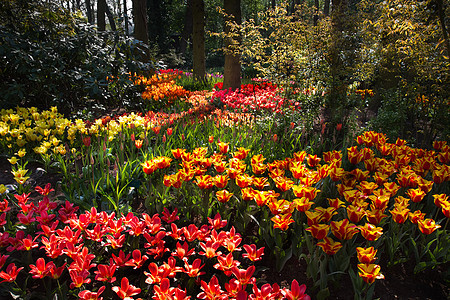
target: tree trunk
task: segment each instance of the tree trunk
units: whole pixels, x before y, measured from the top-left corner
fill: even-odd
[[[92,25],[94,24],[94,21],[92,9],[91,2],[90,0],[86,0],[86,7],[88,22],[89,23]]]
[[[324,5],[324,15],[327,16],[329,15],[330,9],[330,1],[332,0],[325,0]]]
[[[105,16],[107,8],[106,1],[107,0],[98,0],[97,5],[97,26],[99,31],[105,31],[106,27],[106,21]]]
[[[204,0],[192,0],[192,7],[193,29],[193,66],[193,70],[194,78],[201,81],[205,81],[206,77],[205,52],[205,23]]]
[[[223,87],[235,89],[240,88],[241,81],[240,80],[241,71],[240,56],[239,43],[240,45],[240,37],[236,38],[237,37],[229,38],[232,31],[231,27],[226,23],[229,21],[233,21],[237,23],[237,24],[241,24],[241,15],[240,0],[224,0],[224,7],[225,13],[231,18],[225,17],[225,33],[228,35],[225,39],[225,49],[227,50],[225,54],[224,79]]]
[[[117,29],[115,22],[114,17],[109,7],[106,4],[106,11],[105,11],[108,18],[109,23],[112,31],[116,31]]]
[[[436,6],[439,17],[441,27],[441,31],[442,31],[445,44],[447,52],[447,57],[449,57],[450,59],[450,43],[448,33],[446,26],[445,19],[445,14],[446,8],[443,6],[445,5],[443,1],[444,0],[436,0]]]
[[[320,10],[319,4],[319,0],[315,0],[315,6],[316,10],[313,18],[313,22],[314,26],[317,26],[317,24],[319,17],[319,8]]]
[[[128,15],[127,0],[123,0],[124,9],[124,13],[125,31],[126,36],[130,35],[129,34],[129,26]]]
[[[133,7],[134,29],[134,37],[148,46],[148,34],[147,11],[147,0],[133,0]],[[141,57],[141,61],[148,62],[149,60],[149,53],[148,49],[140,49],[145,53]]]
[[[325,124],[335,124],[337,119],[343,117],[338,115],[339,110],[345,102],[347,93],[346,68],[342,59],[343,55],[342,54],[344,43],[344,27],[346,8],[347,5],[346,0],[332,0],[331,25],[331,38],[330,45],[328,49],[329,77],[330,83],[329,81],[330,92],[326,100],[324,114]]]
[[[192,0],[187,0],[187,4],[185,18],[185,22],[184,27],[181,38],[180,45],[180,53],[185,54],[187,49],[188,42],[191,36],[193,29],[193,25],[192,4]]]

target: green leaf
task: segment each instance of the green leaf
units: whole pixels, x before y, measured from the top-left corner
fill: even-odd
[[[328,298],[330,296],[330,292],[328,288],[327,288],[320,290],[316,295],[316,299],[318,300],[322,300]]]

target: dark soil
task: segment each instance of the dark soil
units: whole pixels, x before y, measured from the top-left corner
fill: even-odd
[[[450,299],[450,288],[445,282],[443,275],[449,269],[450,264],[431,270],[427,270],[419,274],[415,275],[413,271],[415,265],[411,264],[406,263],[396,265],[392,267],[382,267],[382,272],[385,276],[385,280],[376,280],[375,292],[374,299],[389,300],[399,299],[418,300],[439,300]],[[306,261],[295,258],[291,258],[286,264],[283,270],[279,273],[275,271],[274,261],[266,260],[260,263],[269,268],[262,273],[262,278],[269,283],[277,283],[282,287],[288,287],[291,281],[295,279],[301,284],[306,284],[307,288],[306,292],[315,300],[315,295],[318,291],[314,289],[313,283],[306,275]],[[343,275],[337,283],[329,285],[330,295],[329,299],[337,299],[350,300],[354,299],[352,284],[349,275]],[[354,269],[357,268],[355,263]]]
[[[375,297],[383,300],[398,299],[405,299],[422,300],[426,299],[435,300],[439,300],[450,299],[450,287],[444,278],[446,273],[448,278],[450,263],[440,266],[432,270],[427,270],[418,274],[414,274],[414,264],[408,263],[403,263],[391,267],[387,267],[383,264],[382,269],[385,279],[376,281],[375,293]],[[265,250],[267,254],[263,256],[263,260],[255,265],[260,267],[257,275],[263,282],[279,284],[282,288],[289,287],[291,282],[295,279],[301,284],[306,284],[307,288],[306,292],[314,299],[317,292],[314,288],[313,281],[306,276],[306,261],[302,259],[292,258],[287,262],[284,268],[281,272],[276,272],[275,263],[274,258],[267,253],[268,249]],[[31,162],[26,166],[31,172],[30,178],[26,183],[33,187],[38,186],[45,187],[46,183],[51,183],[52,187],[56,189],[56,193],[51,194],[62,197],[59,187],[62,176],[53,172],[45,172],[43,165],[36,162]],[[330,295],[329,299],[354,299],[353,294],[353,289],[349,275],[342,275],[337,285],[329,284]],[[14,180],[11,171],[10,163],[4,158],[0,158],[0,184],[10,185],[14,184]],[[40,199],[37,193],[33,192],[29,198]],[[139,207],[138,210],[142,211],[144,207]]]

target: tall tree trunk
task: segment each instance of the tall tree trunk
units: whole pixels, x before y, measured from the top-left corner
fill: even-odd
[[[441,31],[442,31],[445,44],[447,52],[447,57],[449,57],[450,59],[450,43],[445,21],[445,10],[446,12],[445,3],[441,0],[436,0],[436,6],[439,17],[441,27]]]
[[[193,27],[192,3],[192,0],[187,0],[187,5],[186,10],[184,27],[181,38],[180,45],[180,53],[185,54],[187,49],[188,41],[189,40],[192,33]]]
[[[192,0],[192,7],[193,29],[193,66],[193,70],[194,78],[201,81],[205,81],[206,77],[205,52],[205,21],[204,0]]]
[[[313,18],[313,22],[314,26],[317,26],[317,24],[319,17],[319,8],[320,10],[319,4],[319,0],[315,0],[315,6],[316,10]]]
[[[98,0],[97,5],[97,26],[99,31],[105,31],[106,27],[106,21],[105,16],[107,8],[106,0]]]
[[[332,0],[331,25],[331,38],[330,45],[328,49],[329,77],[330,83],[329,81],[330,92],[326,100],[324,113],[325,123],[330,125],[336,123],[336,119],[340,117],[337,113],[346,100],[347,89],[346,72],[346,68],[342,59],[343,55],[342,54],[344,43],[345,18],[346,14],[347,0]]]
[[[106,5],[106,11],[105,11],[108,18],[109,23],[112,31],[116,31],[117,29],[115,22],[114,17],[108,5]]]
[[[329,15],[330,9],[330,1],[332,0],[325,0],[324,5],[324,15],[327,16]]]
[[[133,0],[133,7],[134,29],[134,37],[148,46],[148,34],[147,11],[147,0]],[[149,53],[148,49],[140,49],[145,53],[141,57],[141,61],[148,62],[149,60]]]
[[[129,33],[129,22],[128,15],[127,0],[123,0],[124,12],[123,10],[124,14],[124,18],[125,24],[124,22],[125,28],[125,33],[128,37]]]
[[[86,7],[88,22],[89,23],[92,25],[94,24],[93,12],[92,11],[91,0],[86,0],[85,3],[86,3]]]
[[[276,5],[276,0],[272,0],[271,3],[272,10],[273,9],[275,9]]]
[[[241,24],[241,13],[240,0],[224,0],[224,7],[225,13],[231,18],[225,17],[225,33],[228,35],[225,39],[225,45],[226,51],[225,55],[224,76],[224,80],[223,87],[235,89],[240,88],[241,81],[240,80],[241,71],[240,56],[239,43],[240,45],[240,38],[230,38],[229,36],[232,32],[231,27],[226,23],[229,21],[233,21],[237,23],[237,24]]]

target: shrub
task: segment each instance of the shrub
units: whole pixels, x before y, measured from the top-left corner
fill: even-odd
[[[115,104],[136,96],[132,82],[127,76],[118,76],[149,66],[134,62],[133,58],[137,53],[135,41],[117,32],[97,32],[92,26],[88,25],[78,16],[70,14],[54,2],[18,0],[20,1],[3,1],[0,5],[0,63],[3,67],[0,71],[0,88],[3,92],[2,107],[7,108],[32,105],[41,108],[57,105],[68,113],[76,108],[94,104],[103,105]],[[107,79],[112,76],[117,79],[113,81]]]

